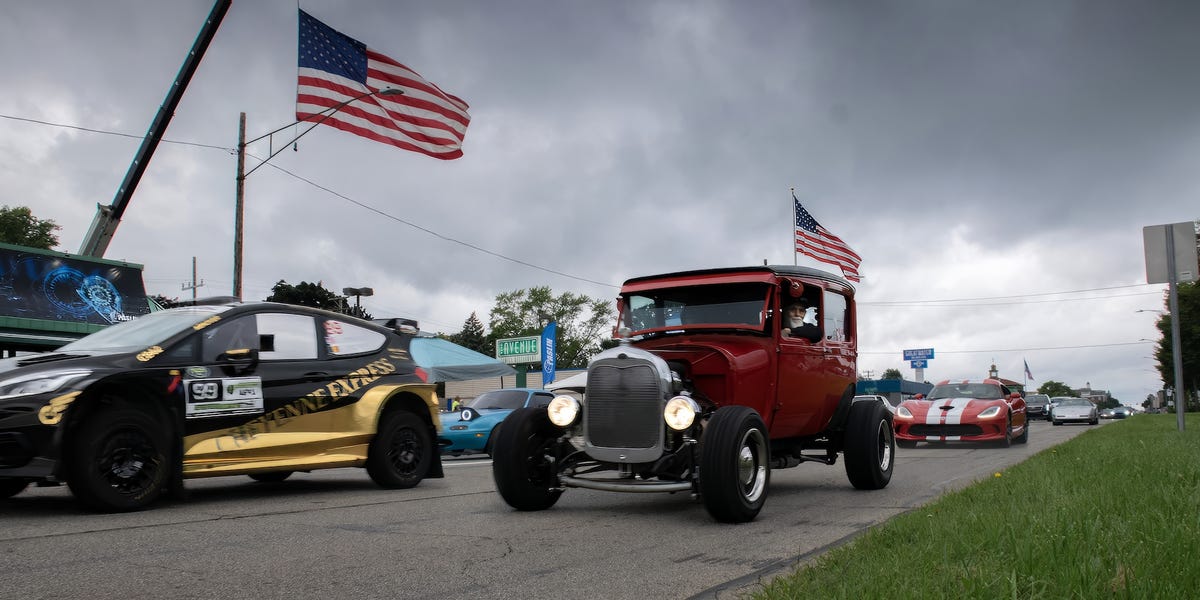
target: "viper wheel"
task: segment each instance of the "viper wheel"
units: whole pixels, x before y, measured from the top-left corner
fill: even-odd
[[[29,480],[13,479],[0,480],[0,500],[11,498],[24,490],[29,484]]]
[[[366,468],[371,479],[380,487],[392,489],[410,488],[416,486],[426,476],[436,451],[429,428],[420,417],[404,410],[395,410],[384,415],[380,422],[376,433],[369,446]]]
[[[120,512],[139,510],[157,500],[166,487],[170,472],[168,445],[163,425],[141,410],[125,405],[101,406],[81,425],[68,468],[68,485],[74,495],[87,506],[101,511]]]
[[[1003,448],[1010,448],[1013,442],[1013,437],[1012,433],[1013,429],[1010,415],[1007,420],[1004,436],[998,443],[999,446]]]
[[[894,432],[885,407],[878,402],[854,402],[851,407],[846,429],[844,456],[846,474],[851,484],[858,489],[873,490],[885,488],[890,481],[894,468],[895,446]]]
[[[1021,435],[1014,439],[1014,443],[1021,444],[1027,444],[1029,437],[1029,428],[1030,424],[1027,416],[1026,418]]]
[[[514,411],[502,422],[503,426],[493,434],[493,475],[498,491],[507,504],[520,511],[534,511],[548,509],[556,503],[562,492],[558,487],[555,455],[554,451],[561,431],[550,422],[545,408],[521,408]]]
[[[722,522],[740,523],[753,520],[761,510],[766,500],[770,475],[770,453],[765,424],[756,411],[744,406],[727,406],[717,410],[706,425],[701,449],[699,487],[706,508],[713,518]]]

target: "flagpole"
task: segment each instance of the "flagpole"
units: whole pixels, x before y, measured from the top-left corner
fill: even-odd
[[[264,165],[282,151],[346,106],[358,100],[375,95],[381,96],[402,95],[403,91],[397,88],[388,88],[381,90],[373,90],[360,94],[317,113],[318,119],[311,121],[311,117],[295,121],[248,141],[245,140],[246,114],[241,112],[239,122],[239,136],[237,150],[237,170],[236,179],[234,260],[233,295],[240,300],[243,296],[242,276],[244,244],[243,240],[244,200],[245,178]],[[245,168],[246,147],[283,130],[303,122],[311,122],[310,126],[291,140],[277,149],[269,149],[269,155],[248,171]]]
[[[798,266],[796,247],[796,224],[797,220],[796,207],[796,201],[794,187],[790,188],[793,199],[793,218],[791,222],[791,228],[790,232],[792,253],[793,253],[793,266]]]

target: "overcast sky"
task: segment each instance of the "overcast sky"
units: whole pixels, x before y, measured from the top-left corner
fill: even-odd
[[[442,161],[321,126],[246,179],[245,298],[264,299],[278,280],[375,289],[362,305],[376,316],[413,316],[428,331],[457,332],[473,310],[486,323],[495,294],[539,285],[609,299],[626,278],[668,271],[770,262],[833,269],[792,253],[791,187],[816,219],[860,253],[864,280],[857,285],[861,371],[877,376],[890,367],[912,377],[902,349],[935,348],[925,379],[981,377],[994,361],[1003,377],[1020,381],[1027,360],[1036,386],[1048,379],[1106,390],[1132,405],[1161,387],[1152,357],[1156,314],[1137,310],[1162,309],[1164,285],[1146,285],[1142,227],[1200,218],[1200,34],[1200,3],[1101,1],[928,2],[766,1],[482,1],[302,0],[299,6],[328,25],[397,60],[469,103],[471,119],[460,160]],[[109,204],[213,3],[209,0],[30,1],[0,3],[0,204],[25,206],[62,226],[58,250],[77,253],[99,204]],[[188,297],[194,256],[204,296],[232,291],[236,147],[239,113],[245,112],[251,139],[295,120],[297,5],[293,0],[235,0],[201,64],[104,257],[142,264],[148,293]],[[249,148],[260,159],[272,151],[264,141]]]

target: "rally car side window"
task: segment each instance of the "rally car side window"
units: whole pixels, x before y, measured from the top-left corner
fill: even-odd
[[[326,320],[325,325],[325,340],[329,353],[336,356],[348,355],[377,350],[381,348],[387,340],[386,335],[352,324],[335,320]]]
[[[318,347],[315,321],[313,317],[305,315],[281,313],[261,313],[256,315],[258,334],[261,341],[260,360],[283,360],[314,359],[318,358]]]
[[[251,317],[242,317],[227,321],[223,321],[201,330],[201,353],[203,362],[216,362],[219,356],[226,351],[234,349],[259,349],[257,330],[255,320]]]

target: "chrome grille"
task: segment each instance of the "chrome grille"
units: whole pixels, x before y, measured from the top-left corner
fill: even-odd
[[[643,360],[631,359],[616,359],[597,362],[589,368],[584,419],[586,435],[591,446],[610,448],[648,449],[660,446],[663,431],[662,402],[658,375],[654,366]]]

